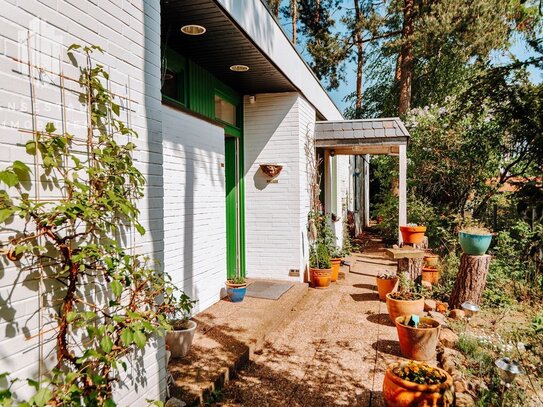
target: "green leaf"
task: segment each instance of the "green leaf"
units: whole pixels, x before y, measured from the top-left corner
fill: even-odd
[[[120,115],[120,106],[118,104],[114,103],[112,103],[111,106],[113,112],[118,116]]]
[[[19,182],[18,176],[13,171],[9,170],[3,170],[5,171],[0,171],[0,181],[4,182],[8,187],[12,187],[18,184]]]
[[[69,323],[73,322],[77,317],[77,313],[75,311],[71,311],[66,314],[66,321]]]
[[[147,342],[147,338],[145,334],[142,331],[138,330],[134,332],[134,342],[137,346],[138,348],[143,349],[145,346]]]
[[[138,232],[143,236],[145,233],[145,229],[141,224],[137,223],[135,223],[135,227]]]
[[[134,342],[134,336],[133,331],[129,328],[125,328],[121,333],[120,337],[122,342],[124,346],[128,347],[129,346]]]
[[[73,43],[75,44],[73,44],[69,46],[67,51],[69,51],[76,50],[81,48],[81,45],[77,44]]]
[[[45,387],[40,389],[39,390],[32,398],[33,402],[39,407],[45,406],[52,396],[52,394],[51,390]]]
[[[113,347],[113,342],[112,340],[108,335],[104,336],[100,342],[100,345],[102,349],[105,353],[110,353]]]
[[[113,294],[117,297],[121,295],[123,288],[122,284],[118,281],[117,280],[113,280],[110,284]]]
[[[10,390],[9,389],[5,389],[0,391],[0,402],[1,402],[5,403],[1,405],[11,405],[9,404],[4,404],[11,401],[12,394]]]
[[[26,143],[25,147],[27,154],[34,155],[36,155],[37,148],[36,147],[36,142],[32,140]]]
[[[50,134],[55,132],[56,128],[53,122],[48,122],[45,128],[46,132]]]
[[[104,403],[104,407],[116,407],[116,403],[112,400],[110,399],[106,399]]]
[[[0,223],[2,223],[13,215],[13,209],[9,208],[5,208],[7,209],[0,209]]]

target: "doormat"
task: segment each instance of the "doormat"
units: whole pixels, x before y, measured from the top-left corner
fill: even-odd
[[[255,281],[247,286],[246,296],[265,299],[277,300],[294,285],[291,283],[281,283],[266,281]]]

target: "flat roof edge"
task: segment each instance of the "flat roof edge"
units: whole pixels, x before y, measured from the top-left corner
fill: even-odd
[[[344,118],[342,114],[313,72],[289,40],[268,9],[260,0],[214,0],[232,18],[263,54],[273,62],[276,66],[292,83],[315,109],[324,117],[329,120],[340,120]]]

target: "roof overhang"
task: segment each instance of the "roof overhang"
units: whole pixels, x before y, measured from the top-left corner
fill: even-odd
[[[328,120],[338,120],[343,118],[341,113],[310,68],[297,51],[266,6],[259,0],[162,0],[162,41],[169,35],[168,44],[209,71],[222,81],[244,94],[287,92],[300,92],[315,108],[321,117]],[[180,27],[188,24],[196,24],[204,26],[207,30],[204,35],[191,37],[180,33]],[[250,67],[248,72],[233,72],[228,68],[235,64],[242,64]]]
[[[388,154],[392,155],[399,154],[399,145],[407,145],[410,136],[402,121],[398,118],[379,118],[375,119],[344,120],[338,121],[320,121],[316,123],[315,131],[316,147],[326,149],[333,150],[335,154],[355,155],[372,154]]]

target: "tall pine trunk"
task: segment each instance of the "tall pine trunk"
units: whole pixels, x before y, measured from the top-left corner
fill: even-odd
[[[363,51],[362,34],[358,25],[360,21],[361,17],[359,2],[359,0],[354,0],[355,13],[356,23],[355,32],[355,36],[357,44],[357,63],[356,86],[355,115],[355,118],[361,118],[362,114],[362,108],[363,86],[362,78],[363,70]]]
[[[402,42],[399,59],[398,61],[400,69],[399,76],[399,87],[400,91],[399,96],[399,114],[401,117],[406,115],[410,108],[411,96],[412,79],[414,63],[412,37],[414,27],[414,0],[404,0],[402,37]]]
[[[296,35],[298,33],[296,32],[297,24],[297,0],[291,0],[292,26],[292,42],[295,46],[297,41]]]

